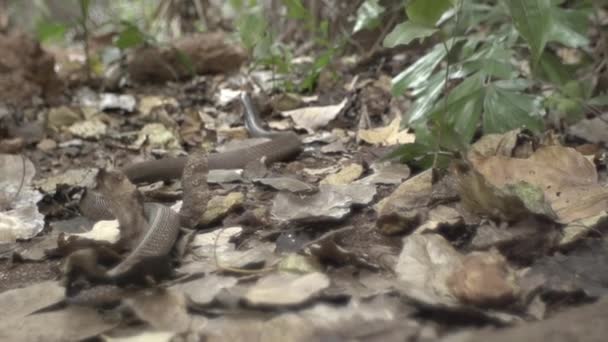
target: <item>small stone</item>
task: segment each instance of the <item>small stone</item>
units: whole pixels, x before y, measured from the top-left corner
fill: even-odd
[[[43,139],[37,144],[37,148],[42,151],[50,151],[56,148],[58,143],[51,139]]]

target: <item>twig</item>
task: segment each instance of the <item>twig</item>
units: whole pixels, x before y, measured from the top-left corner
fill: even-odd
[[[364,58],[373,56],[380,48],[382,42],[397,19],[398,17],[396,13],[393,13],[389,19],[387,23],[383,28],[378,37],[374,42],[370,51],[366,54]]]

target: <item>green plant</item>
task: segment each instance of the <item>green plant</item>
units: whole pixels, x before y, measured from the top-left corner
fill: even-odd
[[[314,89],[320,73],[328,66],[331,61],[340,51],[342,43],[329,40],[328,21],[320,21],[304,6],[300,0],[283,0],[282,3],[286,10],[288,18],[299,23],[304,30],[308,32],[319,49],[314,58],[312,64],[300,71],[293,62],[293,48],[276,40],[278,36],[275,28],[269,22],[264,14],[264,9],[261,1],[252,0],[248,1],[232,0],[231,5],[238,11],[237,29],[239,36],[245,47],[249,50],[254,62],[253,67],[269,68],[281,76],[278,86],[290,91],[310,91]]]
[[[396,26],[385,38],[384,45],[390,47],[425,39],[437,42],[427,53],[393,79],[393,94],[398,96],[406,93],[415,99],[406,116],[408,125],[416,131],[416,142],[402,146],[390,155],[422,167],[445,166],[449,156],[464,151],[477,134],[498,133],[521,127],[540,132],[544,125],[543,116],[547,110],[554,111],[559,108],[563,118],[572,119],[574,114],[580,114],[584,105],[589,102],[592,92],[584,80],[575,78],[593,66],[586,59],[575,65],[566,65],[556,56],[555,49],[546,49],[547,45],[577,49],[589,47],[587,36],[588,18],[592,11],[591,1],[585,1],[570,9],[560,7],[561,0],[510,0],[494,1],[472,0],[410,0],[405,7],[408,20]],[[367,1],[375,6],[377,1]]]

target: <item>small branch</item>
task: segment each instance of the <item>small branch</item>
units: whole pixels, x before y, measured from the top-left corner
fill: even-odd
[[[444,118],[447,117],[449,108],[448,93],[449,82],[450,68],[451,66],[449,58],[450,46],[448,48],[447,39],[442,39],[442,43],[446,53],[446,68],[444,84]],[[437,138],[436,149],[434,155],[433,161],[432,168],[435,169],[437,165],[438,157],[441,144],[442,120],[438,121],[439,129],[437,134]],[[460,16],[461,11],[464,0],[460,0],[459,7],[455,14],[456,18],[454,27],[456,30],[459,24]]]
[[[91,60],[90,56],[89,37],[89,32],[87,23],[88,19],[88,8],[85,8],[84,2],[86,1],[82,0],[78,3],[80,3],[81,15],[81,26],[83,30],[84,38],[84,42],[85,64],[85,69],[87,82],[90,82],[91,78],[91,64],[90,66]]]
[[[393,13],[389,19],[387,23],[383,28],[375,42],[373,44],[371,49],[364,57],[364,59],[372,56],[379,50],[382,43],[382,42],[394,24],[398,17],[397,13]]]

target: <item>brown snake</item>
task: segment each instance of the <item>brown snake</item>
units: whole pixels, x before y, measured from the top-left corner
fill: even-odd
[[[136,272],[137,266],[150,260],[167,256],[174,245],[181,227],[179,215],[171,209],[158,203],[147,203],[143,205],[146,223],[144,231],[137,237],[134,247],[121,262],[103,273],[102,279],[111,282],[120,278],[128,277]],[[245,121],[247,129],[253,136],[271,138],[271,140],[251,147],[222,153],[209,154],[207,157],[208,169],[227,169],[242,168],[251,162],[265,158],[266,163],[286,160],[294,157],[301,152],[302,145],[298,136],[294,132],[278,133],[266,131],[261,125],[259,117],[248,95],[243,93],[241,100],[245,109]],[[133,183],[170,180],[181,177],[187,160],[186,156],[142,162],[130,165],[122,170],[125,176]],[[98,193],[91,191],[87,191],[81,201],[80,206],[81,212],[86,216],[92,219],[108,219],[113,218],[109,205],[106,199]]]

